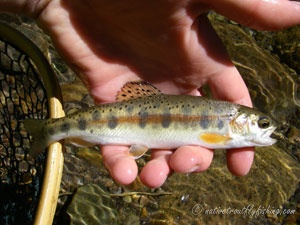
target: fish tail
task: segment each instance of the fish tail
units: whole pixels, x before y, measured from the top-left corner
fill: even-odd
[[[32,144],[29,152],[30,156],[34,158],[41,153],[47,148],[48,144],[48,135],[47,137],[46,132],[45,125],[47,120],[45,119],[27,119],[23,121],[23,123],[25,128],[29,133],[32,136],[33,142]]]

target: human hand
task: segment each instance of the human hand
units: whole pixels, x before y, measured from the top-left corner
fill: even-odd
[[[76,73],[80,75],[97,102],[102,103],[115,101],[116,94],[126,82],[140,79],[148,81],[165,93],[170,94],[181,94],[200,95],[199,88],[206,83],[210,86],[214,97],[245,105],[251,106],[251,100],[247,89],[240,75],[230,60],[224,47],[215,33],[206,17],[203,13],[212,8],[227,17],[250,27],[262,29],[279,29],[300,23],[300,7],[298,3],[285,0],[211,0],[193,1],[189,0],[175,1],[156,0],[150,1],[132,0],[128,1],[120,0],[113,1],[95,0],[86,1],[76,0],[69,0],[54,1],[39,1],[33,13],[40,25],[49,33],[60,53]],[[172,171],[183,173],[200,172],[206,170],[211,163],[213,156],[213,151],[199,146],[184,146],[174,151],[161,149],[152,151],[152,158],[142,170],[140,176],[143,183],[151,187],[158,187],[162,185]],[[102,146],[102,152],[105,164],[114,179],[121,184],[129,184],[136,178],[138,171],[136,163],[134,159],[127,157],[128,147],[124,146]],[[230,171],[236,175],[246,175],[250,169],[254,155],[254,148],[227,149],[227,164]]]

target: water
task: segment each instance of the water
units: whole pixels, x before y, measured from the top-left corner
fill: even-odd
[[[285,224],[296,223],[299,218],[299,202],[300,158],[299,137],[300,121],[299,98],[300,90],[299,85],[300,79],[297,73],[300,69],[295,60],[288,64],[279,57],[289,58],[286,54],[297,55],[299,39],[294,39],[295,43],[291,42],[290,29],[281,35],[271,32],[258,32],[249,30],[211,13],[210,18],[215,28],[226,45],[230,56],[242,75],[249,89],[255,107],[271,115],[278,121],[279,127],[278,131],[282,138],[277,144],[271,147],[257,148],[254,163],[248,175],[243,177],[235,177],[227,169],[224,151],[216,151],[211,167],[203,173],[186,175],[178,174],[173,174],[161,188],[153,190],[143,186],[139,180],[129,186],[120,186],[113,181],[103,166],[101,156],[96,150],[80,149],[68,146],[66,150],[64,172],[58,209],[55,220],[55,224],[69,223],[66,210],[77,187],[91,183],[99,183],[108,194],[135,191],[141,191],[146,193],[111,198],[113,210],[117,212],[119,217],[123,224]],[[93,104],[92,100],[86,90],[70,70],[62,62],[51,46],[49,51],[61,83],[67,112],[74,108],[86,107]],[[146,195],[154,192],[171,192],[173,195]],[[150,157],[146,156],[138,161],[139,166],[143,166]],[[299,32],[299,28],[293,28],[291,32]],[[286,44],[282,41],[282,37],[287,37]],[[29,28],[35,30],[39,30],[32,25]],[[284,46],[290,51],[283,51]]]

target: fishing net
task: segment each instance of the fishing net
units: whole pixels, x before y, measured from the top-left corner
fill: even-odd
[[[32,60],[23,52],[12,44],[7,42],[0,34],[0,134],[1,138],[0,143],[0,191],[1,195],[0,200],[0,224],[32,224],[34,215],[38,202],[41,179],[43,176],[43,165],[46,157],[42,156],[35,160],[31,159],[28,154],[31,143],[29,135],[25,130],[22,124],[22,120],[28,118],[44,118],[48,117],[48,104],[46,92],[38,70]]]

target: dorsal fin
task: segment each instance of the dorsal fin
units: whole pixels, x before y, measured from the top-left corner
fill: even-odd
[[[119,101],[124,101],[141,97],[151,96],[154,95],[158,95],[162,94],[158,89],[149,83],[145,81],[136,81],[132,82],[127,82],[121,89],[118,93],[116,97],[116,100]]]

